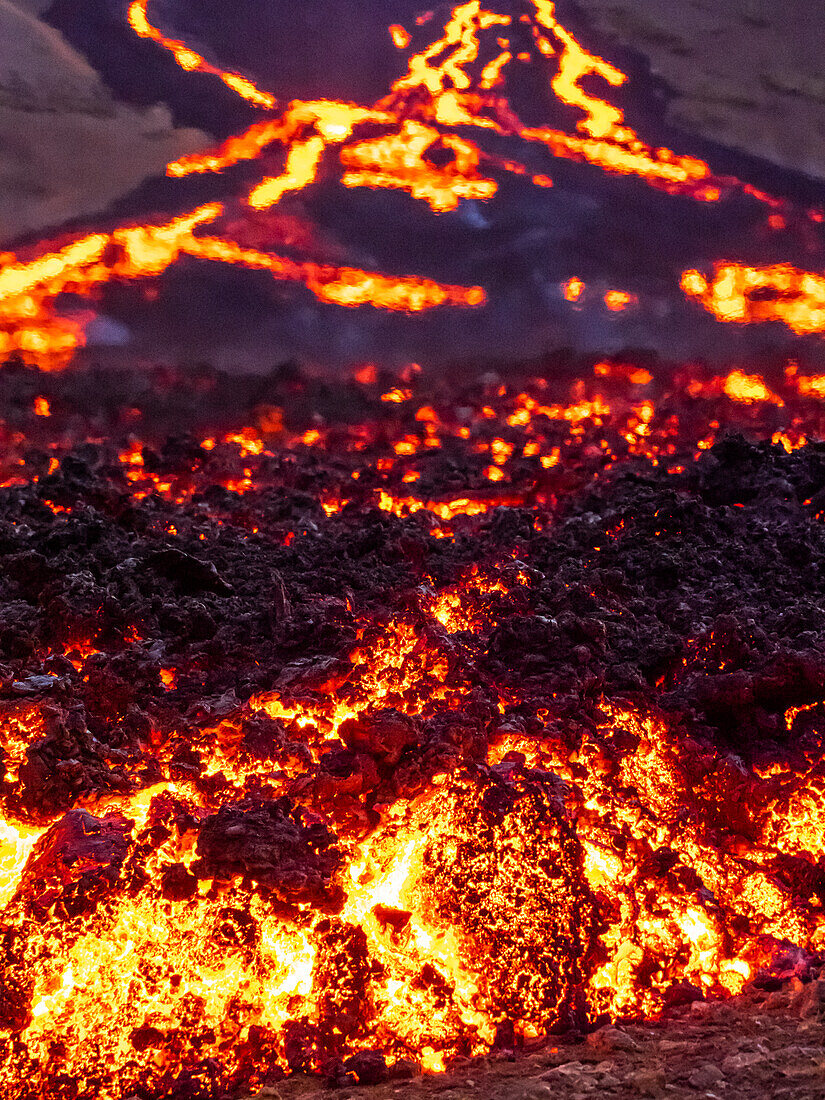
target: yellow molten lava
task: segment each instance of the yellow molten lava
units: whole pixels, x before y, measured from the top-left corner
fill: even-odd
[[[687,296],[699,301],[718,321],[741,324],[781,322],[799,336],[825,333],[825,275],[799,269],[787,263],[762,266],[751,266],[730,262],[720,262],[714,265],[713,276],[709,279],[696,270],[686,271],[682,277],[682,289]]]

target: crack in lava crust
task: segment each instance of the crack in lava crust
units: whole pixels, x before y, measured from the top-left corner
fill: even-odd
[[[535,375],[438,384],[414,369],[394,378],[367,367],[355,378],[323,382],[286,367],[261,380],[207,372],[0,372],[4,420],[0,442],[0,739],[3,771],[0,834],[0,1081],[12,1100],[214,1098],[257,1088],[297,1069],[365,1082],[445,1067],[451,1059],[621,1017],[657,1016],[696,997],[719,998],[790,972],[806,978],[824,950],[825,654],[822,637],[825,491],[824,378],[783,363],[760,375],[614,360],[579,366],[573,383],[559,381],[558,363]]]

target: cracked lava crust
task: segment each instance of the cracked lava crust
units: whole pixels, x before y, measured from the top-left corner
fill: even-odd
[[[4,419],[0,441],[0,734],[3,780],[0,831],[0,1081],[9,1100],[216,1098],[265,1087],[293,1070],[364,1084],[615,1020],[655,1020],[686,1005],[813,974],[825,944],[825,768],[822,745],[825,728],[825,496],[824,379],[787,362],[754,374],[619,360],[545,364],[475,380],[361,370],[355,378],[315,379],[292,367],[240,380],[208,369],[42,373],[16,364],[0,373]]]

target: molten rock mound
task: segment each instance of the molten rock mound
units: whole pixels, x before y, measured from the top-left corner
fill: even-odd
[[[381,377],[370,367],[355,379],[324,383],[288,367],[254,380],[193,371],[38,374],[17,366],[0,375],[4,421],[0,441],[0,738],[3,770],[0,833],[0,1081],[12,1100],[219,1098],[270,1084],[292,1069],[370,1084],[559,1032],[585,1032],[611,1019],[650,1018],[792,977],[807,982],[825,949],[825,645],[823,641],[825,468],[823,378],[781,364],[763,376],[614,361],[576,365],[572,385],[557,362],[502,382]]]

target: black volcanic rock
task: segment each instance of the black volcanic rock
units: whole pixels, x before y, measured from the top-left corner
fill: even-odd
[[[201,560],[174,548],[167,548],[150,552],[145,559],[148,566],[172,582],[183,592],[191,593],[205,590],[224,595],[229,594],[232,590],[231,586],[219,575],[214,563]]]
[[[35,845],[27,868],[27,882],[31,883],[25,901],[35,916],[42,918],[50,909],[57,908],[63,915],[74,916],[92,911],[100,899],[116,885],[129,849],[132,823],[116,813],[99,818],[82,809],[74,809],[67,812]]]
[[[305,822],[302,814],[285,799],[268,803],[241,804],[224,808],[202,821],[197,844],[198,860],[192,867],[198,878],[217,878],[225,881],[241,875],[289,902],[310,903],[321,908],[333,908],[340,900],[340,888],[332,887],[331,880],[340,863],[340,854],[334,846],[335,838],[322,824]]]
[[[295,408],[313,409],[316,383],[295,373],[249,392],[242,379],[216,379],[206,398],[182,373],[167,380],[130,426],[90,423],[80,404],[87,376],[37,378],[54,411],[50,418],[22,417],[15,430],[42,454],[77,458],[51,474],[19,465],[14,436],[0,438],[9,484],[0,489],[0,688],[3,812],[9,821],[41,829],[0,936],[0,1022],[22,1034],[32,1007],[33,982],[54,949],[57,985],[78,929],[143,904],[185,932],[167,956],[149,935],[140,966],[173,999],[205,959],[213,974],[230,958],[272,989],[285,979],[270,931],[283,932],[299,989],[285,985],[283,1028],[252,1024],[223,1064],[223,1033],[196,996],[186,1001],[186,1027],[170,1029],[125,1007],[123,1087],[148,1098],[232,1094],[264,1079],[261,1066],[321,1073],[340,1084],[383,1080],[385,1055],[417,1057],[449,1031],[451,1054],[479,1048],[479,1034],[458,1007],[456,973],[437,956],[416,956],[420,928],[450,932],[456,955],[495,1018],[500,1048],[513,1047],[516,1021],[534,1019],[541,1030],[576,1032],[603,1015],[610,990],[590,980],[617,956],[607,929],[628,914],[628,936],[648,934],[634,914],[689,913],[715,931],[726,960],[751,935],[755,976],[771,983],[788,969],[808,979],[821,961],[811,949],[825,892],[817,850],[809,850],[825,768],[825,523],[825,448],[771,443],[780,413],[789,431],[815,432],[822,410],[785,388],[783,408],[727,407],[718,387],[696,398],[667,375],[652,385],[644,434],[626,428],[640,402],[610,382],[615,410],[579,420],[582,397],[555,380],[409,382],[412,398],[382,402],[380,386],[358,390],[363,423],[303,421]],[[683,937],[677,950],[645,948],[634,977],[656,1011],[673,1012],[695,999],[699,981]],[[416,1040],[381,1039],[380,1005],[398,957],[415,1004]],[[235,1037],[246,1028],[245,987],[233,990],[220,1025]],[[48,928],[36,958],[13,930],[21,913]],[[775,912],[758,909],[763,894],[787,909],[799,942],[779,942]],[[254,436],[258,402],[284,409],[271,435]],[[49,1047],[47,1070],[59,1083],[69,1034]],[[324,402],[344,401],[353,383],[326,383]],[[741,427],[709,445],[709,422]],[[161,1050],[175,1072],[149,1079]],[[15,393],[15,380],[0,373],[0,392]],[[547,410],[524,423],[530,401]]]

